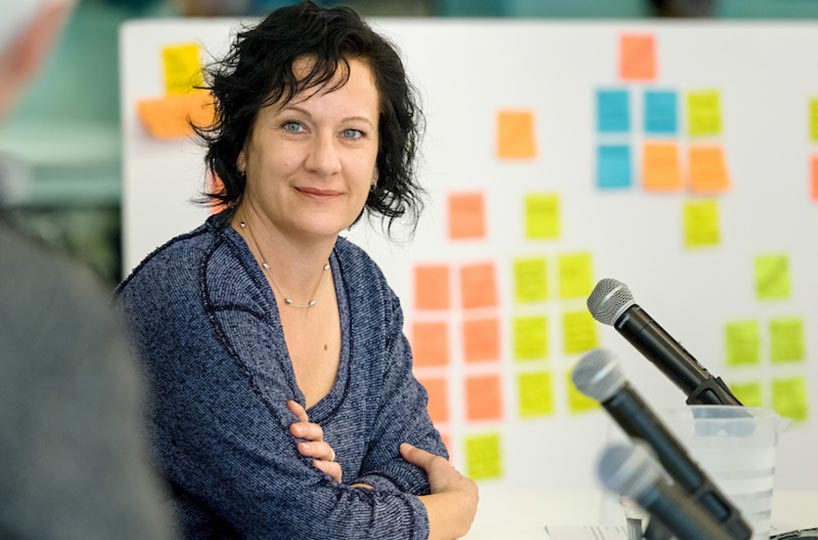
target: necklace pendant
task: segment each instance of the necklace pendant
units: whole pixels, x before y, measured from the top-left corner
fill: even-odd
[[[288,298],[285,297],[284,300],[285,300],[285,304],[290,305],[294,304],[293,303],[292,299]]]
[[[308,303],[307,307],[309,308],[313,307],[316,303],[316,300],[312,300]]]
[[[324,271],[326,271],[330,270],[330,264],[328,263],[326,263],[323,268]]]
[[[263,261],[262,265],[265,270],[269,270],[270,267],[268,263],[264,262]]]

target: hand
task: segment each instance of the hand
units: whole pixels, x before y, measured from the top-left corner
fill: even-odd
[[[447,539],[460,537],[466,534],[472,523],[477,509],[478,491],[476,483],[459,473],[447,460],[404,442],[400,448],[401,455],[409,462],[423,469],[427,473],[432,495],[418,497],[426,507],[430,523],[430,539]]]
[[[311,465],[325,473],[338,483],[342,482],[342,470],[340,464],[335,461],[335,452],[328,443],[323,440],[323,429],[317,424],[311,423],[305,410],[301,405],[291,400],[287,402],[288,408],[299,420],[290,425],[290,431],[295,437],[307,440],[297,444],[297,449],[302,456],[314,458]]]

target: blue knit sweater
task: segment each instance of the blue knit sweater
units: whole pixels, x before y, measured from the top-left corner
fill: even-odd
[[[196,230],[172,240],[149,255],[116,290],[151,387],[150,428],[156,461],[173,490],[175,510],[186,538],[306,539],[327,538],[426,539],[429,531],[428,516],[417,496],[430,493],[425,472],[401,459],[398,446],[404,441],[445,457],[446,451],[426,412],[427,394],[411,373],[411,351],[402,331],[402,314],[399,302],[374,262],[359,248],[339,237],[330,258],[340,314],[342,343],[338,375],[330,393],[307,411],[311,421],[320,424],[342,467],[345,484],[336,483],[299,454],[288,426],[296,420],[285,404],[290,398],[304,405],[304,396],[297,386],[272,290],[240,234],[214,216]],[[376,489],[350,488],[353,483],[368,483]]]

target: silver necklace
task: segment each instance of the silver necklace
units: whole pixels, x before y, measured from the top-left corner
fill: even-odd
[[[324,274],[330,270],[330,266],[327,262],[323,267],[323,271],[317,283],[309,301],[304,304],[295,303],[292,299],[286,295],[276,281],[271,271],[270,266],[266,261],[263,255],[251,229],[247,225],[244,221],[239,221],[240,227],[248,232],[257,251],[261,260],[261,266],[266,271],[275,287],[284,299],[286,305],[298,308],[308,309],[313,307],[317,304],[315,297],[323,279]]]

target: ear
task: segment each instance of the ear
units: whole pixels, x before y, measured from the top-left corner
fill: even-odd
[[[246,152],[244,148],[243,148],[240,153],[237,159],[236,165],[239,172],[244,175],[246,172],[247,163],[246,158]]]

